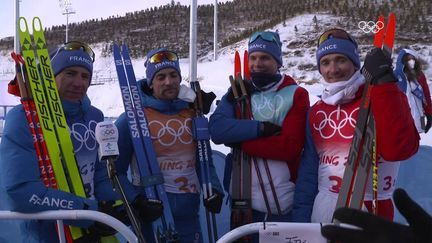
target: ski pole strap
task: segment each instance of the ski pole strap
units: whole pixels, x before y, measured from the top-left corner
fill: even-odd
[[[141,178],[141,185],[145,187],[155,186],[156,185],[160,185],[164,183],[163,173],[159,173],[157,174],[149,175]]]

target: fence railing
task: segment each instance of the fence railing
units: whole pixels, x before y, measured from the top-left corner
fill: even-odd
[[[88,220],[97,221],[105,224],[111,227],[121,234],[128,242],[138,243],[136,235],[125,225],[121,222],[115,218],[109,215],[97,211],[87,210],[53,210],[30,214],[14,212],[10,211],[0,211],[0,220],[22,219],[53,220],[57,220],[57,224],[60,231],[58,232],[63,232],[63,220]],[[66,242],[64,236],[64,234],[60,233],[59,238],[60,243]]]

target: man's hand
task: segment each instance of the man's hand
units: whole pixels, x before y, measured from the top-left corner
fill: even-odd
[[[200,90],[202,99],[202,113],[204,114],[208,114],[210,111],[211,106],[216,97],[216,95],[212,92],[206,92],[202,90]]]
[[[203,200],[204,206],[212,213],[216,214],[220,213],[223,199],[222,196],[217,190],[213,189],[213,195],[210,197]]]
[[[381,84],[393,82],[396,82],[396,79],[393,74],[392,63],[391,58],[385,55],[382,49],[378,48],[373,48],[367,55],[362,68],[361,69],[361,73],[367,78],[372,78],[372,84]]]
[[[141,195],[138,195],[135,199],[131,205],[139,214],[140,218],[145,222],[151,222],[157,219],[162,216],[163,212],[163,205],[161,201],[153,199],[148,199]]]
[[[261,133],[260,133],[262,137],[266,137],[273,136],[280,134],[280,133],[282,129],[281,127],[277,125],[270,122],[265,121],[260,124],[260,129]]]
[[[323,236],[330,240],[339,242],[360,243],[366,242],[371,243],[409,243],[432,242],[432,217],[408,196],[404,190],[400,189],[396,189],[393,196],[397,208],[406,219],[409,225],[404,225],[392,222],[369,213],[354,209],[346,208],[340,208],[335,211],[334,218],[344,223],[360,227],[360,229],[345,228],[340,226],[330,225],[323,226],[321,230]]]

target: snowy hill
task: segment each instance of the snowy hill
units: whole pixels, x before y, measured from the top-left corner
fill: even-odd
[[[315,15],[323,30],[336,26],[340,18],[326,14],[306,14],[295,17],[275,26],[272,30],[278,31],[283,42],[283,66],[281,71],[291,75],[307,89],[310,95],[311,104],[315,103],[323,88],[319,83],[320,75],[316,68],[315,52],[316,47],[306,48],[300,44],[305,40],[309,40],[315,43],[321,31],[314,30],[313,19]],[[116,117],[124,111],[118,85],[114,63],[112,57],[100,57],[104,43],[92,46],[96,53],[93,82],[97,84],[99,80],[113,80],[102,85],[92,85],[89,89],[88,94],[94,105],[102,110],[106,117]],[[236,44],[220,49],[218,60],[213,62],[213,52],[199,59],[197,70],[199,80],[203,89],[213,91],[219,100],[229,87],[228,77],[233,71],[233,58],[235,50],[243,51],[247,49],[247,40],[242,40]],[[0,51],[0,65],[5,71],[0,73],[0,80],[10,80],[13,76],[13,63],[7,51]],[[0,105],[11,105],[16,104],[20,101],[6,92],[6,81],[0,81]],[[428,63],[432,63],[432,46],[412,45],[419,49],[420,56]],[[133,59],[133,64],[137,79],[145,77],[144,59]],[[189,59],[181,59],[180,64],[184,82],[189,80]],[[369,41],[363,40],[358,44],[361,50],[362,61],[373,41],[371,36]],[[432,145],[432,132],[427,135],[422,135],[422,145]],[[424,71],[432,85],[432,64]],[[361,29],[352,30],[353,36],[362,36]],[[295,25],[299,31],[293,30]],[[399,48],[397,42],[395,49]],[[394,60],[398,56],[394,54]]]

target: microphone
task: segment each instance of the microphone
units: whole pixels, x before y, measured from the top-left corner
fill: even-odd
[[[118,139],[118,130],[116,126],[110,121],[105,121],[97,123],[95,130],[95,134],[96,140],[99,144],[98,154],[100,161],[111,159],[112,160],[117,160],[119,153],[119,151],[117,143]]]
[[[134,230],[137,237],[139,243],[145,243],[145,240],[141,230],[140,224],[126,197],[125,193],[120,182],[115,166],[114,161],[119,157],[119,151],[117,143],[118,141],[118,130],[116,126],[110,121],[104,121],[96,124],[95,133],[96,140],[99,144],[98,154],[100,162],[106,160],[107,166],[108,176],[111,180],[115,191],[117,191],[121,197],[127,214],[131,222],[132,227]]]

